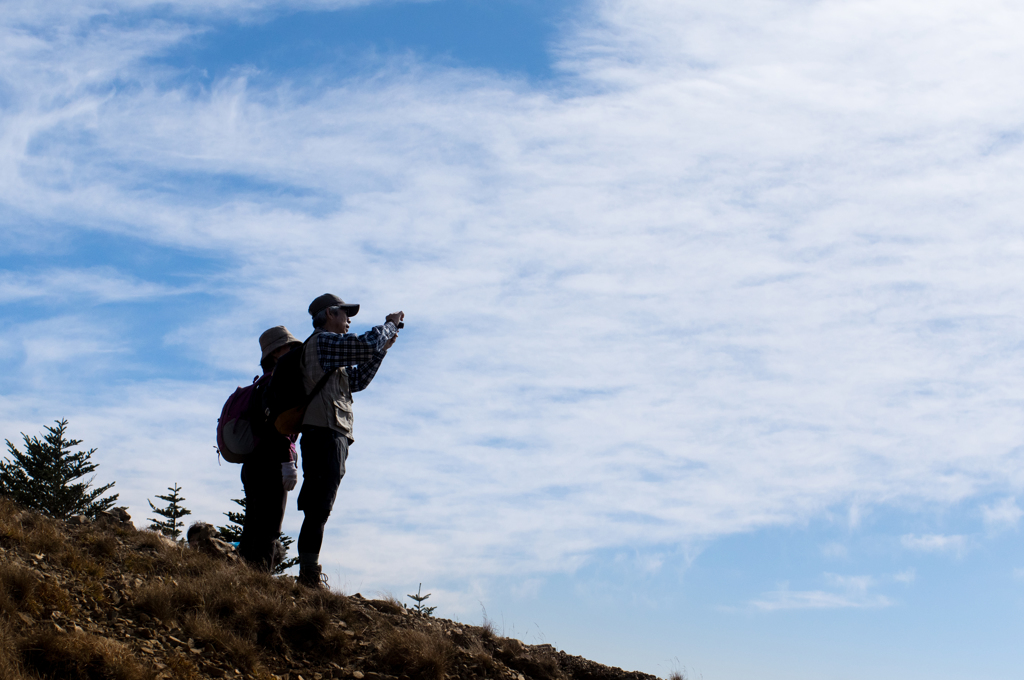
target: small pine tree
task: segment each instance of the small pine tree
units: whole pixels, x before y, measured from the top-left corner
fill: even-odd
[[[98,465],[90,460],[96,449],[71,453],[72,448],[81,444],[81,440],[66,439],[68,420],[55,420],[56,427],[45,426],[47,433],[42,440],[22,434],[26,451],[21,451],[10,441],[5,439],[11,459],[0,461],[0,493],[23,505],[40,511],[54,518],[63,519],[79,514],[94,518],[101,512],[110,509],[118,498],[118,494],[106,497],[102,495],[114,486],[113,482],[91,490],[93,477],[81,482],[74,481],[93,473]]]
[[[154,506],[151,500],[147,501],[154,512],[166,519],[163,520],[152,519],[149,529],[160,532],[167,536],[176,539],[180,538],[184,524],[181,518],[192,513],[181,504],[186,499],[180,495],[181,488],[175,483],[174,487],[166,488],[171,493],[167,495],[156,495],[157,498],[165,501],[169,504],[163,508],[158,508]]]
[[[417,603],[412,607],[412,609],[427,616],[431,616],[436,607],[427,607],[421,603],[430,597],[430,593],[425,594],[421,594],[422,584],[421,582],[416,595],[406,595]]]
[[[223,514],[229,518],[229,525],[217,527],[219,533],[223,540],[234,542],[240,541],[244,524],[246,501],[244,497],[240,499],[231,499],[242,508],[244,512],[229,511]],[[286,558],[274,568],[272,573],[278,575],[283,574],[289,569],[299,563],[298,557]],[[278,539],[285,549],[286,555],[295,539],[282,533],[279,534]]]
[[[219,533],[222,539],[231,542],[236,542],[240,541],[244,524],[244,510],[246,506],[245,498],[231,500],[243,509],[243,512],[229,511],[223,514],[229,519],[229,523],[224,526],[217,527]]]

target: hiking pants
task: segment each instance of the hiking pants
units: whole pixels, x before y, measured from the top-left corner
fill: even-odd
[[[322,544],[325,525],[335,502],[340,482],[344,475],[349,443],[347,436],[329,428],[308,426],[303,428],[300,443],[303,480],[298,499],[298,509],[304,513],[304,520],[299,534],[297,547],[299,555],[308,554],[319,554]]]
[[[241,477],[244,488],[246,504],[244,522],[238,550],[240,554],[251,566],[269,572],[275,564],[275,544],[281,532],[288,494],[284,489],[280,462],[276,460],[264,460],[243,463]]]

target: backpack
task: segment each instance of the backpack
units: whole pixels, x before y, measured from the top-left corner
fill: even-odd
[[[259,442],[261,432],[265,432],[266,416],[262,407],[264,393],[270,381],[268,376],[254,378],[252,385],[237,388],[224,404],[217,426],[217,447],[219,455],[231,463],[244,463],[247,456],[255,450]]]
[[[263,396],[263,408],[267,423],[272,425],[280,433],[286,435],[299,434],[307,406],[312,400],[325,386],[334,371],[326,372],[314,387],[310,393],[306,394],[302,361],[306,345],[314,335],[300,346],[293,349],[278,360],[268,386]]]

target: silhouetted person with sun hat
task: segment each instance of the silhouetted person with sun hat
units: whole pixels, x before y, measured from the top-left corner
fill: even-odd
[[[296,487],[297,477],[295,443],[297,436],[280,434],[272,428],[260,433],[259,444],[242,465],[241,475],[246,501],[242,533],[239,542],[239,553],[252,567],[270,572],[284,556],[284,548],[278,542],[286,507],[288,492]],[[279,358],[302,343],[283,326],[277,326],[267,330],[260,336],[262,380],[267,381],[272,374]]]

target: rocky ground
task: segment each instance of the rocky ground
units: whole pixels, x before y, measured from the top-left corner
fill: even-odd
[[[472,626],[416,613],[393,600],[376,600],[306,589],[289,578],[262,575],[219,553],[217,546],[180,544],[148,531],[137,531],[123,515],[113,514],[95,522],[79,518],[66,522],[51,520],[0,498],[0,678],[7,680],[155,680],[215,678],[318,680],[341,678],[368,680],[492,678],[518,680],[655,680],[654,676],[607,667],[544,645],[530,645],[497,635],[491,626]]]

